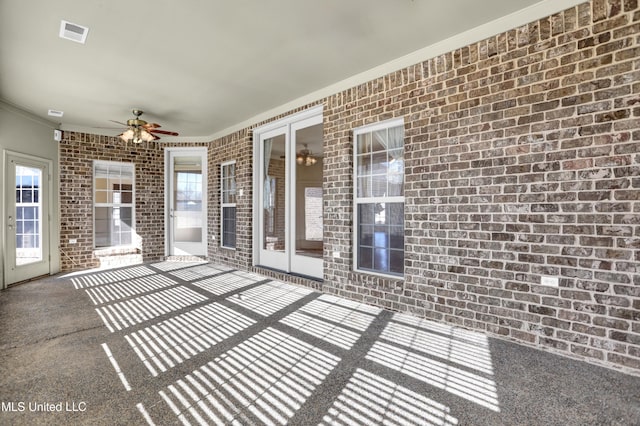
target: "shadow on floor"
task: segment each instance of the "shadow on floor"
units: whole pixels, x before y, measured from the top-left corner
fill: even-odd
[[[248,273],[206,263],[162,262],[106,271],[55,277],[18,286],[0,293],[0,355],[3,361],[0,371],[0,424],[221,424],[492,425],[561,425],[640,424],[640,378],[488,337],[482,334],[383,310]]]

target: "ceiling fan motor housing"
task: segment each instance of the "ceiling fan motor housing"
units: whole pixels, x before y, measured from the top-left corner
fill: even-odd
[[[146,125],[148,123],[145,121],[137,118],[135,119],[131,119],[127,120],[127,125],[131,127],[138,127]]]

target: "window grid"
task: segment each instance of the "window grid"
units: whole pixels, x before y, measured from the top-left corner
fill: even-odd
[[[402,276],[404,272],[404,128],[402,120],[394,120],[354,130],[354,182],[355,186],[354,197],[354,224],[354,270],[384,275]]]
[[[126,246],[133,244],[133,237],[135,230],[134,213],[135,209],[134,198],[134,176],[135,164],[99,161],[94,161],[94,248],[102,248]]]
[[[42,233],[40,215],[41,208],[40,193],[40,185],[42,178],[42,173],[40,169],[20,166],[16,166],[16,213],[15,217],[16,235],[16,248],[18,252],[18,264],[20,264],[23,257],[28,257],[41,259],[41,237]],[[37,248],[36,252],[32,251]]]
[[[236,185],[235,162],[236,161],[221,163],[221,247],[235,249],[236,247]]]

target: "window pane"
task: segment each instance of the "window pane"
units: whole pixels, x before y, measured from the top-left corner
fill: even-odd
[[[357,158],[358,165],[357,166],[357,176],[366,176],[370,175],[372,170],[371,161],[371,157],[368,153],[364,155],[358,155]]]
[[[387,175],[372,175],[372,183],[371,196],[376,197],[382,197],[387,195]]]
[[[402,226],[390,226],[390,236],[389,247],[393,249],[404,249],[404,231]]]
[[[358,135],[357,140],[357,153],[359,154],[370,153],[371,151],[371,134],[369,133],[364,133],[366,134],[362,134]]]
[[[389,272],[397,274],[404,274],[404,250],[390,250],[390,267]]]
[[[384,272],[389,272],[389,250],[385,249],[377,248],[374,251],[374,262],[373,269],[377,271]]]
[[[374,227],[370,225],[360,225],[359,232],[359,246],[373,246],[373,233]]]
[[[373,269],[373,249],[369,247],[358,247],[358,261],[359,259],[358,268],[361,269],[365,269],[369,270]]]
[[[134,187],[133,183],[134,169],[134,164],[124,164],[97,162],[94,165],[94,197],[96,205],[94,209],[94,243],[96,247],[108,247],[133,244],[134,220],[133,214],[134,194]]]
[[[223,210],[223,224],[222,241],[222,245],[225,247],[235,248],[236,221],[236,207],[224,207]]]
[[[387,129],[383,129],[374,132],[372,136],[372,152],[382,151],[386,151],[388,146],[387,137]]]
[[[358,257],[358,268],[368,270],[394,274],[402,274],[404,262],[404,203],[368,203],[366,204],[358,204],[358,245],[357,249]]]
[[[359,220],[359,224],[364,225],[374,225],[374,211],[375,203],[370,203],[368,204],[359,204],[358,207]]]
[[[404,193],[404,126],[398,126],[363,132],[356,134],[356,154],[354,167],[357,178],[355,182],[356,206],[356,222],[358,237],[356,252],[357,257],[356,266],[361,269],[402,276],[404,268],[404,202],[386,202],[391,197],[402,197]],[[364,202],[368,198],[376,202]]]

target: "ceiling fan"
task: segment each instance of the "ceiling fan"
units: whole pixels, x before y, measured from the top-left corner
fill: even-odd
[[[138,144],[144,142],[148,142],[161,139],[158,134],[173,136],[178,136],[177,132],[164,130],[160,130],[160,125],[156,123],[149,123],[139,117],[143,114],[142,110],[135,109],[131,111],[135,117],[126,121],[127,124],[112,120],[109,121],[122,125],[127,126],[127,128],[119,137],[126,142],[130,142]]]

